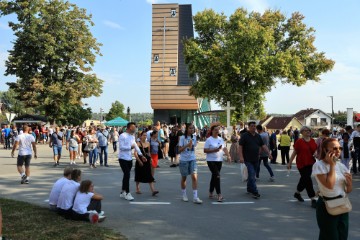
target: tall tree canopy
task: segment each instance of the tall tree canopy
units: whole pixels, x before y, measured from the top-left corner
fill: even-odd
[[[105,119],[108,121],[113,119],[117,117],[123,117],[121,118],[126,119],[126,116],[124,112],[125,108],[123,104],[118,101],[114,101],[116,102],[112,103],[111,107],[108,114],[106,114]]]
[[[81,99],[100,95],[103,81],[99,79],[92,71],[92,67],[95,63],[96,55],[100,55],[100,45],[92,35],[89,28],[94,25],[91,20],[92,16],[87,14],[85,9],[79,8],[74,4],[61,0],[16,0],[12,1],[0,0],[0,15],[16,14],[18,22],[8,22],[16,37],[13,48],[9,53],[9,57],[6,63],[6,70],[5,75],[14,75],[18,78],[16,82],[7,84],[18,94],[20,100],[28,107],[34,107],[41,106],[50,120],[54,121],[65,113],[69,105],[75,105],[82,106]]]
[[[266,93],[270,91],[277,81],[288,83],[298,86],[302,86],[309,80],[320,81],[320,75],[332,69],[334,61],[325,57],[324,52],[318,52],[314,45],[314,29],[306,26],[303,22],[304,16],[296,12],[288,19],[279,11],[268,10],[262,14],[255,12],[248,13],[245,9],[239,8],[228,18],[223,14],[219,14],[211,10],[205,10],[196,14],[194,18],[195,29],[197,33],[197,37],[186,40],[184,50],[185,60],[188,65],[190,74],[198,77],[198,81],[194,83],[190,90],[190,94],[196,97],[209,98],[225,106],[227,101],[231,101],[231,104],[236,106],[238,114],[244,111],[245,115],[252,113],[263,114],[264,110],[263,103]]]

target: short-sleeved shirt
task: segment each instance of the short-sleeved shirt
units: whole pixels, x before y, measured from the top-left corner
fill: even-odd
[[[269,137],[268,133],[264,132],[263,132],[259,134],[261,135],[260,136],[265,146],[266,145],[268,148],[268,150],[270,146],[269,145]],[[260,157],[266,157],[270,156],[267,154],[269,153],[263,150],[261,150],[260,155]]]
[[[94,193],[90,192],[86,193],[77,192],[76,195],[74,202],[74,204],[72,210],[79,214],[84,214],[87,212],[87,208],[89,205],[91,201],[92,196],[93,198]]]
[[[222,146],[221,150],[217,151],[218,152],[207,153],[206,156],[206,160],[209,161],[223,161],[223,155],[224,153],[223,148],[225,148],[225,144],[223,139],[220,137],[215,138],[211,136],[208,139],[207,137],[204,147],[204,149],[209,149],[214,150],[212,149],[217,149],[221,146]]]
[[[100,131],[97,133],[97,137],[99,142],[99,146],[107,146],[108,142],[108,140],[109,134],[107,130],[102,130],[104,131]]]
[[[243,151],[244,161],[249,162],[256,162],[259,160],[260,146],[261,148],[264,144],[264,143],[259,134],[255,133],[253,136],[250,132],[246,132],[241,135],[241,137],[239,143],[243,148]]]
[[[76,194],[78,190],[80,185],[78,182],[71,180],[69,182],[65,183],[60,193],[58,200],[57,207],[63,209],[63,210],[67,210],[71,208],[73,206],[73,202]]]
[[[314,154],[317,148],[317,145],[314,139],[311,138],[309,142],[307,142],[303,139],[299,139],[294,145],[294,149],[295,149],[297,155],[296,160],[296,164],[298,169],[301,169],[306,166],[312,166],[315,162]]]
[[[179,160],[182,161],[189,161],[196,160],[195,149],[197,145],[196,136],[192,135],[190,136],[186,136],[184,135],[180,137],[179,143],[179,147],[182,147],[188,144],[191,138],[193,144],[191,148],[188,148],[188,147],[181,152]]]
[[[70,181],[70,180],[64,177],[61,177],[63,178],[58,179],[53,186],[53,187],[50,193],[49,200],[49,204],[52,205],[57,205],[58,201],[62,188],[66,183]]]
[[[285,134],[281,134],[280,137],[280,141],[279,139],[280,143],[280,146],[284,147],[285,146],[287,147],[291,145],[291,139],[289,135]]]
[[[277,137],[276,133],[272,133],[270,137],[270,140],[269,145],[271,149],[273,149],[277,147],[276,145],[277,141]],[[275,142],[275,146],[274,144]]]
[[[19,154],[20,156],[31,155],[32,153],[32,143],[35,142],[35,137],[34,139],[33,135],[27,133],[23,133],[25,134],[18,135],[15,140],[19,142]]]
[[[336,197],[340,195],[344,196],[345,194],[344,185],[346,180],[344,175],[345,173],[349,173],[349,171],[346,167],[346,166],[339,162],[336,163],[335,168],[335,184],[332,190],[327,188],[323,185],[321,183],[316,176],[319,175],[323,174],[327,174],[330,170],[330,165],[321,160],[316,162],[313,166],[312,171],[312,175],[316,177],[315,178],[318,184],[320,192],[326,197]]]
[[[56,146],[62,146],[62,140],[61,140],[63,137],[63,133],[59,131],[58,133],[54,132],[51,136],[51,140],[53,145]]]

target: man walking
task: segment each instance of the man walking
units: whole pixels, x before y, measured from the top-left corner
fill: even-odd
[[[239,147],[240,155],[240,163],[245,163],[248,170],[247,191],[248,193],[252,194],[253,198],[258,199],[260,196],[256,185],[255,178],[256,171],[259,161],[259,153],[260,149],[268,154],[271,161],[272,157],[268,149],[261,138],[259,134],[256,133],[256,122],[248,122],[248,131],[242,134],[239,142],[240,148]]]
[[[108,167],[108,147],[109,133],[106,129],[105,126],[101,126],[101,127],[100,131],[97,132],[97,136],[99,143],[99,148],[100,166],[103,166]]]
[[[3,133],[5,144],[4,143],[5,149],[11,149],[10,145],[11,131],[10,127],[7,125],[6,124],[3,130]]]
[[[63,142],[63,132],[61,132],[59,127],[57,127],[56,126],[55,131],[50,137],[49,145],[50,149],[51,147],[53,148],[54,162],[54,166],[55,168],[58,164],[59,166],[59,161],[61,157],[62,148]]]
[[[132,148],[136,150],[138,154],[140,159],[145,162],[147,160],[142,154],[140,150],[135,141],[134,135],[136,131],[136,127],[134,122],[129,122],[127,125],[126,132],[122,133],[119,137],[119,150],[118,157],[120,166],[123,172],[122,189],[120,194],[120,198],[123,198],[129,201],[135,200],[134,199],[131,194],[129,189],[130,175],[131,169],[133,165],[132,158]]]
[[[360,169],[360,124],[358,124],[356,128],[357,129],[353,131],[350,137],[350,140],[352,140],[355,152],[354,154],[353,161],[353,173],[356,175]]]
[[[277,142],[277,136],[280,132],[281,131],[277,130],[271,134],[270,139],[270,145],[272,160],[271,159],[271,164],[277,164],[276,160],[277,158],[278,153]]]
[[[35,138],[30,134],[29,133],[29,127],[24,125],[23,134],[18,135],[13,146],[11,154],[13,158],[14,156],[14,152],[17,148],[19,145],[19,152],[17,160],[17,169],[21,177],[21,184],[29,184],[30,170],[30,163],[32,155],[32,151],[34,151],[34,156],[36,160],[37,156],[37,151],[36,147]],[[25,165],[25,170],[24,172],[23,165]]]
[[[261,161],[267,169],[270,175],[270,177],[269,181],[272,182],[275,180],[273,172],[268,162],[269,155],[269,151],[260,150],[259,162],[258,167],[256,173],[256,178],[259,178]],[[260,124],[256,126],[257,131],[261,138],[265,146],[266,145],[269,149],[269,136],[267,132],[266,131],[265,133],[263,128]]]

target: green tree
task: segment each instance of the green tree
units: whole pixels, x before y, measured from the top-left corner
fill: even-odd
[[[81,99],[100,95],[103,81],[97,78],[96,74],[92,73],[92,67],[95,63],[96,55],[100,55],[100,45],[92,35],[89,28],[94,25],[91,20],[92,16],[87,14],[85,9],[79,8],[74,4],[60,0],[17,0],[11,1],[1,0],[0,5],[0,15],[16,14],[18,22],[8,22],[16,37],[13,48],[9,52],[9,56],[6,62],[6,70],[5,75],[16,75],[17,81],[13,83],[7,83],[17,94],[26,107],[41,107],[52,123],[65,114],[69,105],[75,105],[82,106]]]
[[[86,108],[76,105],[72,105],[65,109],[65,114],[61,116],[61,117],[57,120],[63,124],[71,125],[69,124],[71,124],[75,126],[79,125],[80,126],[85,120],[90,119],[91,119],[92,115],[92,110],[90,107]]]
[[[269,92],[277,82],[288,83],[298,86],[303,86],[308,80],[320,81],[320,75],[332,69],[334,61],[326,58],[324,52],[318,52],[313,44],[315,39],[314,34],[315,30],[306,26],[303,22],[304,16],[296,12],[288,19],[279,11],[266,10],[263,14],[255,12],[248,13],[245,9],[239,8],[229,18],[210,9],[197,13],[194,17],[194,25],[198,36],[184,41],[184,55],[191,76],[197,76],[198,80],[192,86],[189,94],[198,97],[212,99],[222,105],[226,105],[226,101],[231,101],[231,105],[236,106],[236,115],[242,119],[251,114],[255,114],[260,117],[264,115],[263,101],[265,100],[265,93]],[[245,116],[241,116],[243,112]]]
[[[115,101],[112,105],[110,109],[108,115],[107,113],[105,119],[108,121],[117,117],[121,117],[125,119],[126,119],[126,114],[124,112],[125,108],[123,104],[118,101]]]
[[[27,112],[28,113],[33,113],[34,111],[33,109],[29,108],[25,108],[24,104],[20,101],[18,100],[19,98],[17,94],[16,94],[14,90],[8,89],[10,90],[6,91],[0,92],[0,101],[3,105],[2,106],[3,111],[7,112],[11,112],[21,115]]]

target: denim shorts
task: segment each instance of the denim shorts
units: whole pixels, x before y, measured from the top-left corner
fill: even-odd
[[[53,152],[55,156],[57,155],[61,155],[62,150],[62,146],[60,146],[54,145],[53,148]]]
[[[196,160],[192,160],[190,161],[180,161],[179,163],[179,167],[181,175],[181,176],[185,177],[192,174],[197,174],[197,165]]]
[[[32,155],[18,155],[17,162],[17,166],[23,166],[25,163],[25,167],[29,167],[30,163],[30,162]]]
[[[74,147],[69,146],[69,151],[73,151],[77,152],[78,150],[78,146]]]

